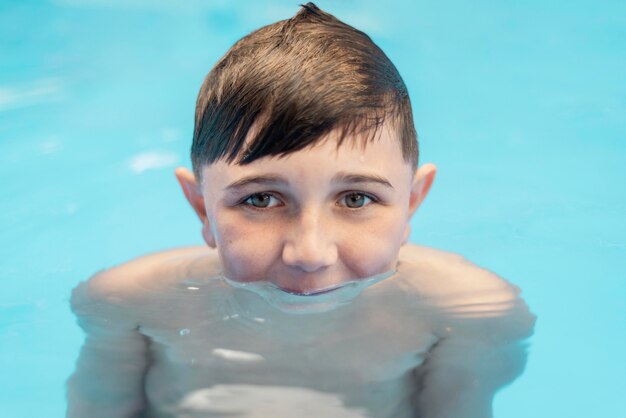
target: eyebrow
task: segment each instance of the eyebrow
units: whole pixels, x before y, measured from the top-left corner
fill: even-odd
[[[390,182],[384,178],[380,176],[372,174],[356,174],[343,172],[339,172],[330,180],[334,183],[344,183],[348,184],[361,183],[370,183],[379,184],[384,186],[393,190],[394,189]]]
[[[242,178],[230,184],[224,188],[224,191],[234,191],[245,187],[251,185],[288,185],[288,181],[282,177],[278,175],[250,175]]]
[[[244,177],[230,184],[224,188],[224,191],[235,191],[250,185],[271,185],[288,186],[289,184],[288,180],[279,175],[271,174],[266,175],[253,175]],[[353,184],[373,183],[384,186],[393,190],[394,188],[388,180],[380,176],[371,174],[359,174],[355,173],[339,172],[330,181],[334,183]]]

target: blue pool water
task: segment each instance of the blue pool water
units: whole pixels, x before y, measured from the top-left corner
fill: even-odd
[[[412,242],[457,252],[519,285],[538,321],[525,374],[495,397],[497,417],[616,416],[623,410],[625,363],[626,238],[626,3],[618,1],[522,2],[318,1],[320,7],[370,34],[397,65],[411,93],[424,162],[435,162],[440,169],[432,192],[413,220]],[[241,2],[201,1],[176,2],[137,0],[0,1],[0,417],[60,417],[64,411],[64,381],[72,371],[82,338],[68,307],[70,289],[96,271],[149,251],[202,242],[197,220],[182,198],[172,168],[188,164],[196,94],[205,74],[235,40],[260,26],[291,16],[299,9],[296,1]]]

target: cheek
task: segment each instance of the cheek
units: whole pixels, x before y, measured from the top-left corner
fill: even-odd
[[[254,277],[263,277],[265,272],[270,268],[276,257],[276,240],[268,228],[256,224],[243,221],[239,218],[235,220],[222,219],[217,221],[217,246],[225,275],[233,280],[242,281],[249,281]]]
[[[361,227],[360,231],[351,233],[342,237],[342,257],[347,266],[361,277],[367,277],[394,269],[396,265],[404,234],[405,225],[404,218],[393,213],[394,216],[379,216],[377,221]]]

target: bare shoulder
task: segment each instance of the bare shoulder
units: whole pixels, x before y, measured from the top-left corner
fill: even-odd
[[[72,292],[72,308],[76,314],[86,314],[95,309],[100,311],[118,309],[122,312],[125,307],[137,305],[154,293],[161,291],[165,291],[175,283],[188,278],[201,277],[218,274],[220,269],[217,255],[215,251],[207,247],[195,246],[167,250],[146,255],[136,258],[122,264],[100,271],[85,281],[80,283]]]
[[[491,318],[493,323],[499,322],[501,326],[515,328],[520,335],[532,333],[535,317],[529,310],[521,295],[520,288],[491,271],[475,264],[458,254],[413,244],[408,244],[402,247],[399,258],[400,262],[401,284],[405,291],[414,293],[422,299],[427,301],[440,314],[456,320],[476,320],[484,325]]]
[[[149,254],[131,260],[127,262],[99,272],[89,279],[90,291],[95,295],[119,295],[130,296],[144,292],[152,287],[163,285],[173,281],[182,280],[195,274],[209,273],[217,268],[217,254],[208,247],[194,246],[167,250]]]
[[[400,262],[410,279],[411,283],[419,288],[420,293],[430,297],[467,298],[473,295],[472,299],[479,298],[484,302],[488,300],[495,302],[509,300],[517,296],[519,289],[515,286],[496,274],[473,263],[461,255],[432,248],[413,244],[403,245],[400,255]]]

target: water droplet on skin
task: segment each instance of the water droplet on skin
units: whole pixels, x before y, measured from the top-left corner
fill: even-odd
[[[190,329],[184,328],[186,329],[181,329],[179,332],[179,333],[181,336],[185,336],[189,334],[190,333]]]

